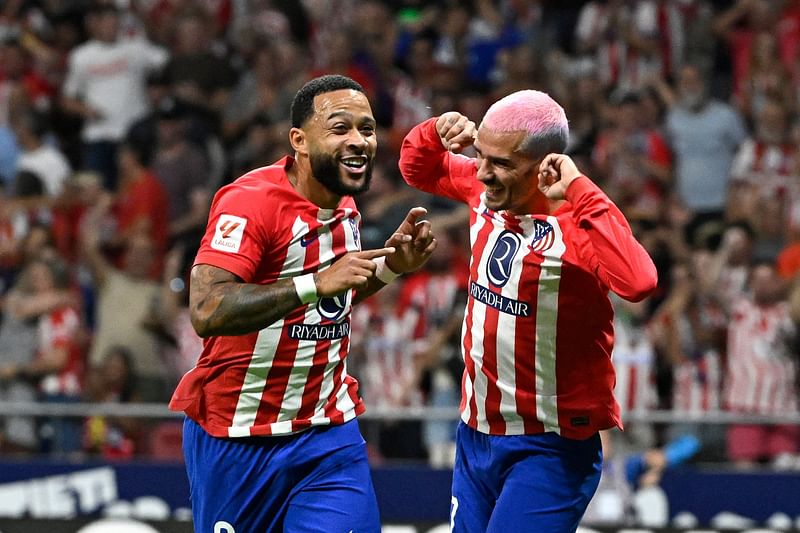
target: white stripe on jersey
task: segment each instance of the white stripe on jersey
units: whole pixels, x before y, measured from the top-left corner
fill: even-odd
[[[299,340],[297,354],[281,406],[279,421],[295,421],[304,398],[304,390],[317,346],[317,340]],[[341,339],[331,341],[328,351],[328,360],[320,389],[320,395],[315,404],[315,411],[311,419],[329,422],[327,417],[316,418],[325,404],[332,389],[334,370],[340,361]],[[329,223],[334,210],[320,209],[318,220],[322,225],[318,234],[320,266],[318,272],[329,268],[335,258],[333,239]],[[354,409],[355,405],[350,398],[339,407],[339,395],[347,393],[347,386],[343,379],[346,375],[346,368],[342,374],[342,387],[337,393],[337,408],[344,413]],[[321,317],[314,304],[307,306],[304,320],[305,324],[320,324]],[[344,231],[346,247],[348,251],[360,250],[360,242],[356,242],[356,237],[351,231]],[[345,209],[345,216],[341,223],[346,225],[352,209]],[[349,308],[352,301],[352,295],[345,300]],[[347,307],[342,316],[348,316],[351,310]]]
[[[336,406],[337,410],[344,414],[344,421],[352,419],[355,415],[355,404],[350,396],[348,387],[345,378],[349,375],[347,371],[347,362],[345,358],[343,362],[343,368],[340,387],[336,394]],[[344,231],[345,236],[346,248],[348,251],[357,251],[361,249],[360,239],[356,229],[360,224],[361,219],[360,214],[353,218],[353,225],[351,225],[351,231]],[[341,341],[332,344],[328,354],[330,363],[334,357],[337,361],[340,357]],[[329,380],[333,385],[333,368],[330,364],[326,366],[325,377],[331,376]],[[323,405],[329,396],[327,394],[320,397],[320,401]],[[352,210],[346,209],[346,216],[345,220],[348,220]],[[352,306],[352,290],[351,296],[348,300],[348,306]],[[345,315],[349,316],[351,309],[345,309]],[[351,222],[342,222],[349,224]]]
[[[314,413],[312,416],[312,424],[320,424],[322,425],[330,423],[330,418],[324,415],[324,407],[333,391],[334,379],[335,370],[339,363],[339,354],[340,346],[334,343],[329,346],[328,353],[328,363],[325,368],[320,389],[320,394],[315,406]],[[341,385],[344,386],[344,380]]]
[[[558,305],[562,263],[561,259],[566,250],[562,232],[556,217],[548,216],[547,221],[552,226],[555,240],[541,265],[538,288],[536,316],[536,338],[535,357],[536,395],[537,418],[543,423],[545,431],[552,431],[560,434],[557,405],[556,354]]]
[[[271,368],[283,328],[284,320],[280,319],[259,332],[253,354],[249,364],[244,383],[238,399],[236,408],[229,432],[230,437],[250,436],[250,427],[254,425],[267,380],[269,369]],[[302,270],[304,261],[296,258],[305,258],[305,249],[298,243],[292,243],[288,252],[281,270],[281,278],[296,276]],[[292,235],[304,234],[308,232],[309,226],[298,217],[293,224]],[[293,246],[298,253],[292,253]],[[293,390],[287,385],[287,392]],[[282,409],[278,421],[282,419]],[[302,389],[299,397],[302,399]]]
[[[516,370],[515,366],[516,358],[516,332],[517,316],[508,313],[498,312],[496,344],[497,387],[500,392],[500,403],[499,407],[501,416],[505,422],[507,432],[518,433],[524,431],[524,421],[517,411],[516,396]],[[512,275],[506,284],[501,290],[502,295],[513,300],[518,300],[520,275]],[[514,260],[514,265],[512,273],[517,263],[521,264],[524,259],[530,252],[526,241],[522,240],[520,253]],[[503,354],[511,354],[513,357],[504,357]]]
[[[475,382],[471,383],[469,375],[465,373],[466,377],[465,389],[467,394],[465,401],[465,408],[462,414],[462,419],[468,424],[471,415],[470,404],[474,393],[476,408],[475,417],[478,425],[477,429],[485,433],[489,431],[484,402],[487,395],[487,378],[482,370],[483,356],[483,336],[486,305],[471,297],[472,309],[471,317],[472,321],[471,335],[472,347],[471,353],[463,355],[472,359],[474,363]],[[481,212],[477,210],[476,222],[470,227],[470,240],[473,246],[483,226],[487,223]],[[488,255],[484,253],[479,259],[478,272],[483,272],[486,267]],[[466,328],[463,328],[462,339],[462,347],[466,332]],[[476,259],[472,256],[470,263],[470,268]],[[486,250],[492,250],[487,240]],[[483,203],[477,209],[483,209]]]
[[[250,427],[254,425],[267,379],[269,369],[273,362],[281,332],[283,328],[283,320],[282,318],[259,332],[237,404],[235,413],[228,431],[229,437],[243,437],[250,436]]]
[[[228,436],[235,437],[250,436],[250,427],[255,423],[259,407],[285,322],[281,319],[260,331],[237,404]],[[312,366],[317,344],[316,340],[299,340],[294,362],[284,393],[276,422],[269,425],[273,434],[292,433],[292,424],[302,406],[309,371]],[[332,391],[334,372],[340,361],[341,339],[332,340],[328,352],[328,363],[325,369],[319,397],[315,403],[317,408],[311,418],[322,423],[330,422],[327,418],[318,416]],[[330,228],[334,211],[321,209],[317,218],[321,225],[317,234],[320,264],[318,272],[328,268],[334,259],[333,238]],[[299,241],[292,240],[279,280],[298,275],[304,269],[306,248]],[[344,379],[347,374],[343,372],[341,389],[337,392],[337,406],[345,415],[345,420],[353,418],[355,405],[349,395]],[[356,251],[361,248],[355,227],[350,231],[344,230],[347,251]],[[320,324],[321,317],[314,304],[307,306],[303,322],[310,325]],[[292,235],[306,235],[310,226],[297,217],[292,228]],[[352,214],[352,210],[347,208],[343,224],[349,224],[347,217]],[[361,217],[355,217],[354,221],[356,227]],[[347,301],[347,306],[351,306],[352,296]],[[348,315],[350,310],[345,308],[344,315]]]

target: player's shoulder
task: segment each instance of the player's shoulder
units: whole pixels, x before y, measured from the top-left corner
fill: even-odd
[[[234,194],[271,194],[280,193],[286,190],[289,185],[286,175],[285,158],[270,165],[253,169],[244,174],[232,182],[222,187],[218,193],[227,195]]]

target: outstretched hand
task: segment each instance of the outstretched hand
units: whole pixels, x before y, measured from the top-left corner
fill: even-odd
[[[459,153],[465,148],[473,144],[476,133],[476,128],[475,123],[462,114],[453,111],[442,114],[437,120],[435,124],[436,130],[444,147],[454,153]]]
[[[429,220],[418,220],[428,212],[424,207],[414,207],[408,213],[406,217],[393,234],[387,240],[384,246],[395,248],[394,253],[386,255],[386,264],[394,272],[399,274],[413,271],[418,269],[426,262],[437,246]]]
[[[566,191],[573,180],[583,175],[569,156],[562,154],[549,154],[542,161],[539,168],[538,179],[538,189],[548,198],[552,200],[563,200],[566,196]]]

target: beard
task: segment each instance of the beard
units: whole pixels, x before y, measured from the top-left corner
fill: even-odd
[[[679,100],[680,104],[685,108],[695,112],[700,110],[704,105],[706,101],[706,95],[705,91],[685,91],[680,95]]]
[[[363,175],[363,181],[356,185],[348,185],[342,178],[342,170],[340,166],[338,157],[330,154],[318,153],[309,153],[310,163],[313,175],[319,182],[332,192],[340,196],[350,196],[359,194],[368,190],[372,175],[372,160],[370,159],[366,162],[367,167]]]

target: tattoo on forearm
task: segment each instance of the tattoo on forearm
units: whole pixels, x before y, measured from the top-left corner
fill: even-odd
[[[199,265],[192,270],[190,292],[190,308],[192,323],[200,336],[223,335],[240,335],[255,332],[273,323],[301,305],[292,280],[281,280],[269,285],[261,285],[244,283],[232,274],[224,270],[206,265]]]

